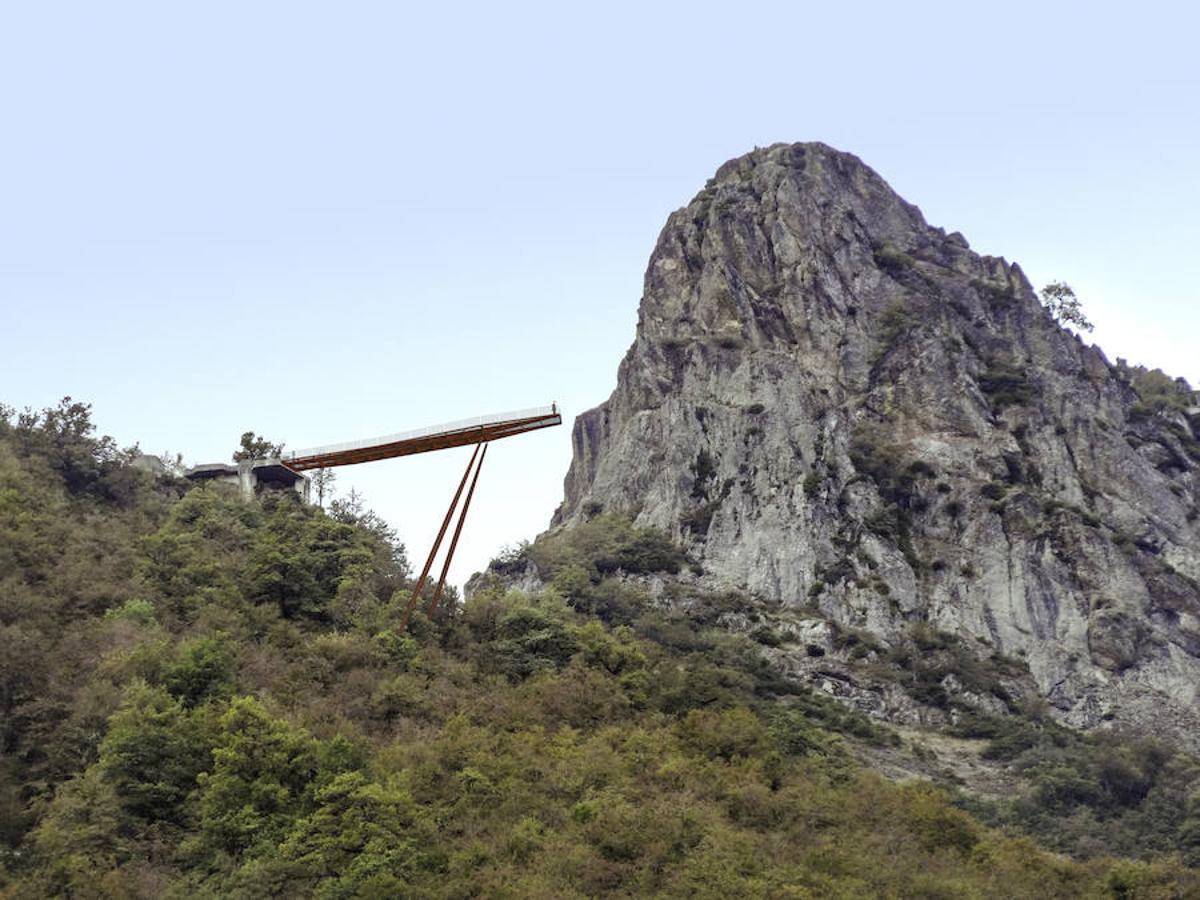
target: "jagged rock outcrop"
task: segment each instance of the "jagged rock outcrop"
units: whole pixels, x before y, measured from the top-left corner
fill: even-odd
[[[1078,726],[1124,725],[1200,744],[1200,439],[1200,414],[1181,386],[1156,399],[1138,395],[1133,374],[1055,323],[1016,264],[973,253],[962,236],[935,228],[859,159],[819,144],[776,145],[727,162],[688,206],[670,215],[649,263],[635,341],[621,364],[612,398],[576,419],[572,462],[555,526],[621,509],[682,539],[714,587],[742,589],[788,606],[814,606],[839,624],[869,630],[887,642],[922,621],[1026,662],[1056,714]]]

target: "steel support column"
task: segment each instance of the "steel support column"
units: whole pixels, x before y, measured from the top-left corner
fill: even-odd
[[[423,568],[421,575],[414,589],[404,614],[400,628],[402,632],[406,630],[412,611],[425,584],[437,553],[457,506],[476,459],[480,452],[481,444],[477,444],[444,519],[436,539]]]
[[[484,444],[479,460],[452,538],[429,610],[431,618],[438,606],[441,597],[448,572],[467,514],[484,460],[486,456],[488,445]]]

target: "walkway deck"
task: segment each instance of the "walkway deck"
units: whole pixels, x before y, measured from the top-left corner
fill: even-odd
[[[373,439],[305,449],[286,454],[280,460],[291,470],[300,471],[349,465],[491,441],[561,424],[562,420],[556,404],[547,406],[453,422]]]

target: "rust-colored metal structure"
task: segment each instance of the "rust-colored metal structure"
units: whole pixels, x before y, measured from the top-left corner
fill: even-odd
[[[426,582],[469,477],[471,483],[450,543],[430,605],[430,614],[436,611],[486,454],[488,445],[491,441],[561,424],[562,419],[556,404],[550,406],[467,420],[370,440],[315,448],[291,453],[281,459],[282,464],[295,472],[356,464],[474,444],[475,448],[407,605],[400,630],[406,630],[409,620]]]
[[[548,406],[494,416],[487,416],[365,441],[326,446],[294,452],[283,457],[282,462],[295,472],[355,464],[491,441],[561,424],[562,419],[556,404]]]

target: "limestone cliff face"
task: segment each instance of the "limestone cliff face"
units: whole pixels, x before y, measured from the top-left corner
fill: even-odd
[[[859,159],[816,143],[765,148],[726,163],[688,206],[670,215],[648,265],[635,342],[620,365],[617,386],[609,401],[577,418],[559,526],[604,510],[624,510],[679,537],[701,563],[705,581],[794,606],[811,605],[843,625],[865,628],[888,641],[921,620],[1028,662],[1038,686],[1060,716],[1075,725],[1126,724],[1198,742],[1200,673],[1200,413],[1182,391],[1172,405],[1140,403],[1129,373],[1055,323],[1016,264],[972,253],[963,237],[932,226]]]

